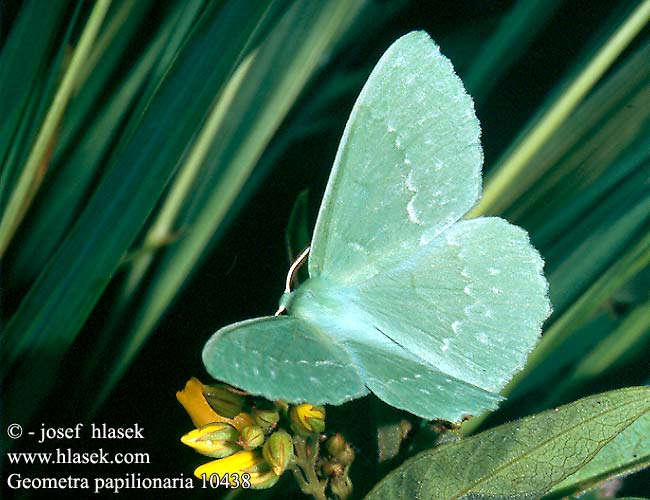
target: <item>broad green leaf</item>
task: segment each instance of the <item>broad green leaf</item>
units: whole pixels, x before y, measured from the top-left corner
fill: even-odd
[[[585,398],[571,404],[497,427],[471,437],[424,452],[409,460],[382,480],[367,496],[366,500],[420,500],[483,499],[494,498],[531,500],[540,498],[553,487],[582,468],[604,447],[640,418],[647,418],[650,411],[650,387],[636,387],[623,389]]]
[[[582,468],[555,486],[547,496],[548,500],[564,497],[569,494],[576,494],[594,487],[607,479],[650,466],[650,419],[650,413],[646,413],[601,449],[595,457]]]
[[[280,300],[294,322],[270,318],[241,322],[222,329],[206,344],[202,357],[211,376],[270,399],[338,404],[371,391],[388,404],[423,417],[458,421],[463,416],[496,407],[501,390],[537,342],[541,324],[550,312],[541,260],[524,231],[497,218],[458,220],[479,198],[482,155],[479,142],[479,127],[471,103],[450,63],[426,34],[416,31],[396,41],[381,58],[361,92],[346,126],[316,223],[309,263],[309,280]],[[315,367],[343,366],[340,377],[325,381],[314,373]],[[262,337],[258,331],[261,324],[268,331]]]

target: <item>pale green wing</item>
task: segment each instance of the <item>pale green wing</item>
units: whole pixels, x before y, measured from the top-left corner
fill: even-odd
[[[352,342],[348,346],[362,370],[366,386],[379,398],[394,407],[406,410],[418,416],[428,419],[439,419],[458,423],[465,415],[477,415],[486,410],[493,410],[503,398],[499,395],[471,384],[463,380],[448,375],[411,355],[396,345],[391,346],[381,342],[376,342],[370,345]]]
[[[401,348],[417,358],[420,364],[438,372],[447,380],[447,385],[434,382],[444,387],[443,394],[452,392],[458,400],[455,405],[472,405],[474,415],[484,402],[469,385],[496,395],[513,375],[524,366],[527,356],[539,339],[542,324],[551,311],[547,295],[547,283],[542,273],[543,261],[531,244],[525,231],[498,218],[480,218],[459,222],[446,230],[437,240],[399,265],[353,287],[356,306],[364,311],[376,332],[377,344],[388,338],[394,343],[397,357]],[[402,369],[408,379],[408,373],[418,373],[417,365],[400,362],[395,365],[395,375],[390,376],[389,364],[360,346],[354,354],[363,368],[363,376],[367,386],[386,402],[424,416],[431,416],[431,411],[439,411],[438,418],[449,419],[451,406],[441,406],[437,400],[439,391],[432,387],[429,412],[424,414],[415,401],[422,398],[420,387],[407,379],[400,390],[398,370]]]
[[[236,323],[220,329],[206,344],[203,351],[203,361],[209,374],[216,379],[272,400],[286,400],[294,403],[307,401],[313,404],[339,404],[368,393],[349,354],[302,320],[292,317],[280,316],[276,317],[265,317]]]
[[[310,277],[325,276],[339,283],[353,282],[373,275],[392,262],[401,261],[419,246],[427,243],[456,221],[475,204],[480,194],[482,155],[480,144],[480,127],[475,115],[472,100],[466,93],[450,62],[425,32],[413,32],[397,40],[382,56],[357,99],[343,134],[316,223],[309,261]]]
[[[522,230],[494,217],[457,222],[479,197],[482,156],[479,141],[479,128],[470,99],[449,62],[425,33],[410,33],[393,44],[378,63],[354,107],[339,148],[316,225],[309,262],[310,279],[282,301],[292,316],[245,321],[222,329],[211,338],[204,350],[204,363],[212,376],[255,394],[286,401],[339,404],[372,391],[385,402],[423,417],[454,420],[495,407],[506,382],[519,370],[538,339],[543,322],[550,312],[542,260]]]

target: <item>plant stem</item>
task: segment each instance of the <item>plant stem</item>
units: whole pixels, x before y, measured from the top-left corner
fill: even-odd
[[[300,471],[294,468],[293,473],[303,493],[313,496],[315,500],[327,500],[325,489],[327,485],[327,481],[320,481],[316,473],[316,460],[318,456],[319,448],[318,440],[315,440],[310,446],[310,452],[307,451],[307,439],[301,436],[294,436],[294,446],[296,457],[295,464],[299,467]]]

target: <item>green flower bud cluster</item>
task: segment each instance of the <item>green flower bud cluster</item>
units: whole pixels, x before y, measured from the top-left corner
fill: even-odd
[[[197,428],[182,437],[181,441],[203,455],[217,459],[199,466],[194,472],[195,476],[218,474],[222,476],[227,473],[248,474],[251,488],[262,489],[272,487],[287,469],[300,470],[302,491],[321,491],[324,496],[327,488],[333,497],[343,500],[349,497],[352,491],[352,484],[349,478],[349,469],[354,457],[354,451],[340,434],[336,434],[325,441],[325,411],[323,407],[306,403],[290,405],[283,401],[271,403],[251,396],[226,385],[204,385],[194,377],[177,396],[190,415]]]
[[[273,405],[263,401],[252,401],[252,410],[248,403],[246,395],[224,385],[202,385],[197,379],[190,387],[198,387],[201,391],[185,391],[180,399],[186,408],[204,408],[200,405],[207,403],[214,418],[220,420],[202,425],[182,437],[181,441],[199,453],[218,459],[198,467],[194,472],[195,476],[232,473],[249,475],[251,488],[262,489],[272,487],[294,460],[294,449],[291,435],[279,427],[282,412],[287,419],[288,405],[282,402]],[[203,410],[203,418],[209,413]]]
[[[276,475],[281,476],[291,463],[294,458],[294,451],[292,437],[282,429],[270,435],[264,444],[262,452],[264,458]]]
[[[329,488],[332,495],[339,500],[345,500],[352,494],[353,486],[349,476],[350,467],[354,460],[355,456],[354,450],[341,434],[335,434],[328,439],[325,443],[325,448],[327,452],[327,457],[320,462],[320,467],[321,475],[325,478],[329,478]]]

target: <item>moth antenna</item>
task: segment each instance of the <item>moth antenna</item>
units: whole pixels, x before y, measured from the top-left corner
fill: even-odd
[[[311,246],[309,244],[297,257],[291,265],[288,272],[285,284],[285,288],[284,292],[287,293],[291,292],[291,286],[294,280],[295,276],[297,272],[304,263],[308,256],[310,251]]]
[[[309,245],[304,249],[303,249],[291,265],[288,271],[287,277],[286,279],[284,293],[291,293],[291,286],[299,269],[300,269],[306,260],[309,254],[311,245]],[[278,316],[285,312],[287,308],[283,305],[280,305],[274,316]]]

